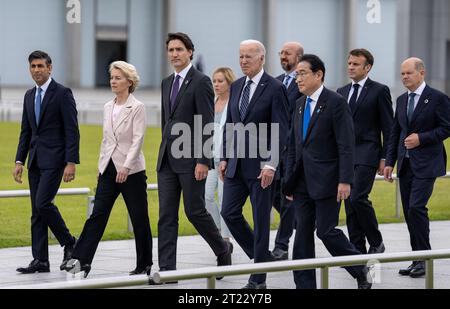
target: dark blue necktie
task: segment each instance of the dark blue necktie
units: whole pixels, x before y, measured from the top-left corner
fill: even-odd
[[[290,75],[286,75],[284,79],[284,82],[283,83],[286,88],[289,88],[290,83],[291,79],[291,76]]]
[[[415,93],[411,93],[409,96],[408,110],[407,112],[408,124],[410,124],[412,120],[414,114],[415,100],[416,95]]]
[[[244,88],[241,100],[240,111],[241,120],[243,121],[244,120],[247,113],[248,108],[250,103],[250,95],[251,85],[253,84],[253,80],[249,80]]]
[[[350,97],[349,105],[352,112],[354,112],[356,108],[357,104],[357,101],[359,89],[360,85],[358,84],[354,84],[353,86],[354,90],[351,99]]]
[[[305,141],[307,137],[308,130],[311,118],[311,106],[312,100],[309,96],[306,101],[304,112],[303,125],[303,141]]]
[[[171,106],[171,111],[173,112],[178,94],[180,89],[180,80],[181,76],[179,75],[177,75],[175,79],[173,84],[172,89],[170,100]]]
[[[37,90],[37,94],[35,100],[35,114],[36,124],[38,127],[39,123],[41,110],[42,98],[42,88],[39,87]]]

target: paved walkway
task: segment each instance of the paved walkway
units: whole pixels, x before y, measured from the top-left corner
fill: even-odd
[[[16,248],[0,250],[0,288],[11,286],[35,284],[74,280],[72,276],[60,271],[59,267],[62,257],[62,249],[57,246],[51,246],[50,253],[51,273],[45,274],[24,275],[16,274],[15,269],[19,266],[26,266],[30,261],[31,248]],[[87,280],[91,278],[101,278],[127,275],[134,267],[135,260],[134,241],[101,242],[93,265],[93,269]],[[178,269],[184,269],[214,266],[216,262],[215,257],[204,240],[197,236],[179,238],[178,244]],[[425,285],[425,280],[398,276],[398,269],[410,265],[405,261],[404,263],[383,264],[381,271],[381,283],[373,285],[375,289],[423,289]],[[410,252],[409,238],[405,224],[390,224],[380,226],[384,236],[387,252]],[[437,249],[450,249],[450,222],[432,222],[431,227],[432,235],[432,248]],[[330,289],[352,289],[356,288],[356,282],[343,269],[333,268],[330,272]],[[435,261],[435,289],[450,289],[450,260]],[[295,288],[291,272],[269,274],[267,283],[269,289],[291,289]],[[217,289],[240,289],[247,281],[247,276],[239,276],[225,278],[217,283]],[[154,287],[148,287],[152,289],[205,289],[207,280],[182,281],[177,285]],[[245,264],[250,262],[240,247],[236,245],[233,256],[233,264]],[[316,239],[317,257],[328,257],[329,255],[320,241]],[[158,270],[157,259],[157,253],[155,248],[155,264],[152,271]],[[271,243],[273,244],[275,236],[275,231],[271,232]],[[153,247],[157,248],[156,238]]]

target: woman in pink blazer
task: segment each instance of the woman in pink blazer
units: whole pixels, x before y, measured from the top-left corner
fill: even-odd
[[[147,189],[145,166],[145,161],[142,151],[143,142],[146,129],[146,117],[144,104],[137,100],[132,94],[139,84],[139,77],[134,66],[122,61],[111,63],[110,70],[112,92],[116,95],[115,99],[107,103],[104,108],[103,136],[98,167],[99,171],[98,182],[93,213],[87,221],[74,249],[71,260],[67,263],[66,271],[73,273],[84,272],[85,278],[89,273],[96,250],[105,230],[110,213],[118,195],[122,194],[132,221],[135,237],[137,260],[137,266],[135,270],[131,271],[129,275],[144,274],[150,275],[152,263],[152,238],[148,214]]]

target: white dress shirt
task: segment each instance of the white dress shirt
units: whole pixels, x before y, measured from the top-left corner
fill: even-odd
[[[313,116],[314,111],[316,107],[318,101],[324,89],[324,87],[322,84],[321,87],[317,90],[310,96],[307,98],[310,98],[312,100],[310,104],[311,104],[310,109],[311,116]]]
[[[41,96],[41,103],[43,102],[45,95],[49,86],[52,81],[52,80],[51,76],[46,83],[45,83],[41,86],[36,85],[35,101],[33,102],[36,102],[36,99],[38,95],[38,88],[40,88],[42,89]]]
[[[174,82],[177,76],[180,76],[179,83],[179,90],[180,90],[189,71],[192,67],[193,66],[191,62],[188,66],[179,73],[175,72],[174,78]],[[171,92],[172,94],[172,91]]]
[[[357,100],[358,102],[359,96],[360,96],[363,89],[369,77],[370,76],[365,76],[367,77],[357,83],[353,81],[352,80],[352,85],[349,93],[348,100],[346,101],[350,102],[350,100],[354,92],[354,85],[357,84],[360,86],[358,90]]]
[[[421,96],[426,87],[427,86],[425,81],[417,88],[414,92],[408,91],[408,101],[409,99],[409,95],[413,93],[417,94],[416,95],[414,98],[415,102],[414,108],[415,110],[419,102]]]
[[[246,78],[245,85],[251,80],[253,82],[250,87],[250,96],[249,101],[250,103],[253,97],[264,73],[264,69],[251,79],[248,77]],[[242,99],[242,93],[241,95],[241,101]],[[245,86],[244,87],[245,89]],[[241,102],[240,103],[241,105]]]

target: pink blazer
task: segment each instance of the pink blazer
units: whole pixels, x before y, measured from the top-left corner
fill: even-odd
[[[140,172],[145,170],[145,161],[142,149],[146,128],[146,116],[144,104],[139,101],[131,94],[128,99],[117,119],[113,124],[112,119],[113,108],[115,100],[108,102],[104,107],[103,136],[98,167],[100,174],[104,173],[111,159],[118,170],[123,167],[130,169],[130,175]]]

